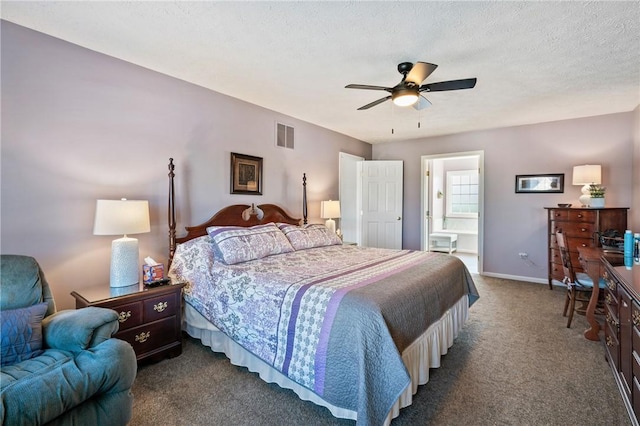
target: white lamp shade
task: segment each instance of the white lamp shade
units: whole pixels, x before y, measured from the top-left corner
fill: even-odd
[[[580,166],[574,166],[573,171],[573,185],[601,184],[601,165],[582,165]]]
[[[321,218],[326,219],[340,218],[341,214],[340,209],[340,202],[336,200],[331,200],[327,201],[321,201]]]
[[[143,233],[150,232],[150,226],[148,201],[144,200],[97,200],[93,235],[122,235]]]

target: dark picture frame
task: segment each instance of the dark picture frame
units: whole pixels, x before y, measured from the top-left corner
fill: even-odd
[[[239,194],[262,195],[263,171],[263,158],[235,153],[231,152],[231,194]]]
[[[564,193],[564,174],[537,174],[535,175],[516,175],[515,186],[515,193]]]

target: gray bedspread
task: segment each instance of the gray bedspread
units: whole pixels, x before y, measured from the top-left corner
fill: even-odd
[[[378,425],[382,423],[394,403],[411,380],[399,354],[449,309],[465,294],[469,294],[469,304],[473,303],[479,296],[470,274],[459,259],[444,255],[437,255],[426,262],[367,286],[350,292],[343,299],[338,310],[331,333],[325,383],[325,399],[334,404],[355,409],[358,413],[358,425]]]

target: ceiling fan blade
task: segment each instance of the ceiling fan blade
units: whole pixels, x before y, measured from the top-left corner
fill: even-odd
[[[357,89],[376,90],[380,90],[391,91],[392,89],[387,87],[379,86],[368,85],[354,84],[350,84],[344,87],[346,88]]]
[[[382,98],[363,106],[357,109],[360,110],[365,110],[375,106],[381,103],[390,99],[391,99],[391,96],[387,96],[387,97]]]
[[[420,91],[434,92],[439,91],[447,91],[465,89],[469,89],[475,87],[477,79],[475,77],[470,79],[455,80],[426,84],[421,86]]]
[[[412,106],[417,110],[421,110],[428,107],[432,105],[432,103],[427,99],[424,96],[420,95],[418,101]]]
[[[404,81],[413,83],[418,86],[437,68],[437,65],[429,63],[423,62],[416,62],[410,71],[406,76]]]

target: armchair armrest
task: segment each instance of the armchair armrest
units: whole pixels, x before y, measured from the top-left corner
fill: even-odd
[[[95,346],[111,338],[117,331],[119,326],[117,313],[110,309],[94,307],[87,307],[79,310],[63,310],[47,317],[42,321],[44,345],[47,347],[74,352],[78,352]]]

